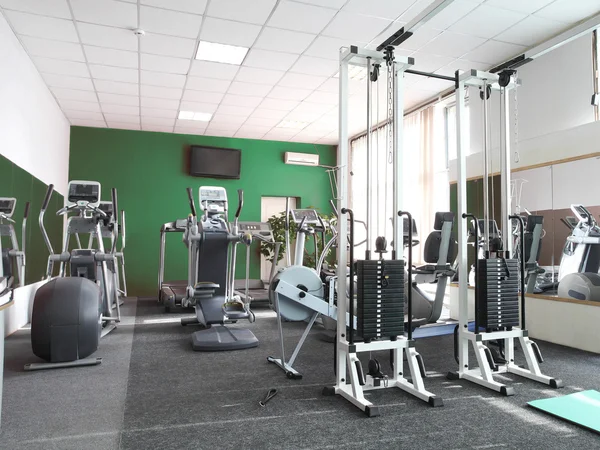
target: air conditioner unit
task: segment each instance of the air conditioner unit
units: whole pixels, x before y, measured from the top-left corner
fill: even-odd
[[[319,166],[319,155],[317,154],[298,153],[290,152],[285,152],[285,159],[284,157],[285,164],[300,165],[315,166]]]

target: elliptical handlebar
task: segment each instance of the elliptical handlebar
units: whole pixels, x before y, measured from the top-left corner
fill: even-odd
[[[44,218],[45,212],[48,206],[55,186],[51,183],[48,187],[40,212],[39,217],[39,225],[46,245],[50,254],[50,255],[54,255],[54,251],[48,235],[44,225]]]
[[[193,217],[197,217],[197,213],[195,204],[193,196],[192,188],[189,187],[185,190],[187,190],[190,208],[192,213]]]
[[[30,209],[30,202],[27,202],[25,206],[24,216],[24,220],[27,220],[28,218],[29,213]]]
[[[117,190],[113,187],[111,190],[111,198],[113,210],[113,228],[114,238],[112,243],[111,252],[114,255],[116,252],[116,248],[119,235],[119,226],[118,203]]]
[[[243,191],[242,189],[238,189],[238,207],[236,211],[235,215],[236,223],[241,213],[243,206]]]
[[[22,225],[22,229],[21,248],[24,255],[25,255],[26,251],[26,234],[27,236],[26,229],[26,225],[30,209],[30,202],[27,202],[25,206],[24,216],[23,218]]]

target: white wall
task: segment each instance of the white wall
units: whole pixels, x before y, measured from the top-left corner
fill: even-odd
[[[515,127],[514,106],[514,98],[511,93],[511,118],[510,122],[512,150],[518,149],[520,155],[519,162],[512,161],[512,167],[517,168],[575,156],[598,152],[597,142],[600,137],[600,122],[594,122],[594,110],[590,103],[593,90],[591,51],[591,35],[586,35],[524,66],[517,71],[522,84],[517,90],[517,127]],[[467,177],[481,176],[483,172],[482,154],[483,132],[482,104],[477,90],[471,88],[469,94],[471,153],[467,158]],[[489,106],[492,151],[495,152],[493,171],[499,171],[499,158],[498,153],[500,132],[499,127],[500,108],[498,94],[494,95]],[[456,161],[450,161],[450,181],[456,181]],[[518,132],[518,148],[515,144],[515,128]]]
[[[70,126],[37,70],[2,15],[0,13],[0,153],[31,174],[47,184],[53,183],[58,193],[65,194],[68,181],[69,147]]]

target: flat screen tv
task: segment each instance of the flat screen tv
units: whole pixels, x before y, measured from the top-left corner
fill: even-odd
[[[241,157],[241,151],[237,149],[222,148],[201,146],[190,146],[190,175],[198,177],[202,177],[228,179],[240,179]]]

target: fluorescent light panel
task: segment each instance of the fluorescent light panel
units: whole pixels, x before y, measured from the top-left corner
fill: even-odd
[[[249,49],[248,48],[222,44],[214,43],[200,40],[196,56],[196,60],[202,60],[236,65],[240,65],[243,61]]]
[[[206,122],[210,121],[212,117],[211,113],[196,112],[190,111],[180,111],[178,117],[178,119],[186,120],[190,120]]]
[[[307,122],[303,122],[291,120],[284,120],[278,124],[277,127],[282,128],[288,128],[301,129],[307,126],[308,124]]]

